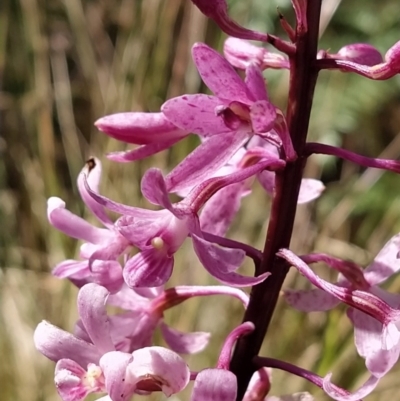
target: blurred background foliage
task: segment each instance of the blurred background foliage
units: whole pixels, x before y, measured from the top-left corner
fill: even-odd
[[[169,151],[139,163],[124,165],[107,162],[104,153],[125,149],[125,145],[109,139],[95,129],[92,122],[106,114],[122,111],[157,111],[166,98],[205,89],[191,61],[190,48],[195,41],[204,41],[221,50],[224,38],[214,23],[207,20],[186,0],[1,0],[0,5],[0,216],[2,227],[0,234],[0,377],[2,401],[46,401],[59,399],[53,384],[54,364],[37,353],[32,344],[32,332],[42,318],[71,331],[76,318],[75,288],[50,276],[51,267],[64,259],[76,256],[77,244],[50,227],[46,218],[46,199],[53,195],[63,198],[69,209],[90,219],[76,189],[75,180],[87,157],[93,154],[104,160],[103,193],[119,201],[144,206],[139,187],[140,177],[149,166],[157,166],[167,171],[198,143],[195,137],[186,139]],[[292,247],[298,252],[323,251],[367,265],[389,237],[400,231],[400,200],[397,194],[398,176],[362,168],[327,157],[313,156],[307,164],[305,175],[322,179],[327,187],[323,196],[313,204],[299,207]],[[380,156],[397,159],[400,154],[400,77],[380,83],[347,74],[323,71],[318,82],[309,136],[312,140],[339,145],[368,156]],[[290,361],[323,374],[333,370],[335,382],[352,389],[366,379],[364,364],[355,354],[351,328],[341,307],[328,314],[316,313],[305,315],[291,311],[280,302],[262,354]],[[344,44],[363,41],[371,43],[384,52],[400,38],[400,2],[396,0],[323,0],[320,48],[336,51]],[[236,302],[224,299],[191,300],[168,313],[166,319],[182,330],[210,330],[213,334],[210,347],[202,354],[188,358],[193,369],[205,367],[215,362],[218,350],[227,332],[241,320],[242,312]],[[276,8],[292,22],[293,16],[289,0],[233,0],[229,2],[232,15],[245,26],[282,35]],[[247,241],[261,248],[263,244],[269,201],[260,189],[256,188],[253,195],[246,199],[230,234],[234,238]],[[172,284],[212,282],[196,262],[189,246],[180,254]],[[312,389],[304,381],[281,372],[274,372],[273,394],[282,394],[309,389],[319,401],[327,398],[317,389]],[[265,71],[271,99],[283,109],[286,104],[288,73],[279,71]],[[394,369],[381,383],[377,391],[368,400],[398,399],[398,369]],[[285,285],[301,289],[308,285],[291,271]],[[400,281],[391,280],[389,289],[399,291]],[[187,393],[173,399],[185,400]],[[335,278],[327,271],[326,277]],[[319,267],[322,274],[327,268]]]

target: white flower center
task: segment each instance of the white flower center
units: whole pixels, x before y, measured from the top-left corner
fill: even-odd
[[[162,238],[160,237],[155,237],[151,240],[151,244],[155,249],[160,250],[162,250],[163,249],[165,244]]]

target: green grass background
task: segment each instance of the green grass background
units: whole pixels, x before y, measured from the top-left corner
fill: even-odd
[[[34,350],[31,333],[43,318],[70,331],[77,317],[75,301],[77,291],[69,283],[52,278],[51,267],[64,259],[76,256],[77,244],[51,227],[46,219],[46,198],[54,195],[64,199],[69,209],[91,220],[76,190],[75,179],[88,155],[101,157],[104,165],[102,192],[113,199],[133,205],[146,206],[141,197],[139,186],[141,176],[148,167],[155,166],[167,171],[198,144],[196,137],[187,138],[172,149],[143,162],[124,164],[109,163],[104,156],[106,152],[125,149],[126,145],[109,139],[95,129],[93,122],[103,115],[121,111],[157,111],[166,98],[205,89],[190,58],[190,47],[197,41],[203,41],[221,50],[224,37],[216,26],[199,13],[188,0],[1,0],[0,5],[0,273],[0,400],[5,401],[43,401],[58,400],[53,381],[54,364]],[[310,205],[299,206],[292,246],[298,252],[322,251],[366,265],[390,236],[400,231],[399,176],[359,167],[327,157],[311,157],[305,175],[323,179],[328,188],[322,198]],[[318,84],[309,135],[310,139],[343,146],[369,156],[400,157],[400,77],[386,82],[376,82],[338,72],[322,72]],[[353,390],[367,378],[362,358],[356,356],[351,327],[341,307],[327,314],[315,313],[307,315],[295,312],[280,301],[261,354],[286,360],[324,375],[333,370],[335,382]],[[400,38],[400,3],[396,0],[323,0],[321,48],[336,51],[346,43],[366,41],[378,47],[383,53]],[[166,314],[167,321],[182,330],[209,330],[214,334],[206,352],[187,358],[194,370],[214,365],[224,337],[242,318],[242,309],[236,301],[218,298],[189,301]],[[281,34],[276,7],[292,22],[293,18],[289,0],[236,0],[229,2],[231,13],[237,20],[255,29]],[[262,247],[268,218],[269,200],[259,187],[247,198],[230,232],[231,237]],[[188,243],[179,254],[171,284],[214,283],[200,266]],[[325,396],[302,380],[281,372],[274,372],[272,393],[277,395],[306,390],[313,391],[317,400],[326,400]],[[285,108],[289,74],[279,71],[266,71],[270,96],[278,106]],[[397,400],[400,396],[397,367],[382,380],[377,391],[366,400]],[[304,279],[291,271],[284,286],[302,288],[308,287]],[[396,292],[400,289],[400,281],[394,278],[387,287]],[[335,276],[321,266],[318,271],[333,280]],[[188,391],[172,399],[188,400]],[[242,270],[251,275],[251,264]]]

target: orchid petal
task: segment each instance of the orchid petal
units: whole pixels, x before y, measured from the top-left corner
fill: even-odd
[[[55,384],[58,392],[63,401],[82,401],[90,392],[99,392],[103,390],[101,386],[98,386],[95,380],[92,380],[93,386],[84,385],[83,381],[87,372],[79,365],[76,362],[69,359],[62,359],[57,362],[55,370]]]
[[[298,199],[298,204],[302,204],[307,203],[314,200],[318,198],[325,189],[324,184],[320,180],[308,178],[302,178]]]
[[[201,230],[219,236],[224,236],[237,213],[240,207],[241,199],[247,192],[246,186],[241,183],[233,184],[221,189],[214,195],[210,199],[203,208],[200,216]]]
[[[91,262],[95,260],[100,260],[104,261],[117,259],[121,255],[123,254],[129,245],[128,241],[123,236],[118,234],[114,232],[114,237],[112,241],[105,242],[102,246],[98,246],[94,247],[87,243],[82,245],[81,250],[81,257],[88,258]]]
[[[205,369],[198,374],[194,383],[191,399],[191,401],[235,401],[237,394],[237,380],[235,375],[228,370],[220,369]]]
[[[290,64],[287,58],[282,54],[270,52],[264,48],[257,47],[244,40],[232,37],[226,39],[224,46],[224,55],[230,64],[236,68],[244,70],[251,64],[255,64],[263,70],[267,68],[284,69],[289,69]]]
[[[273,169],[277,170],[285,165],[285,161],[278,159],[273,158],[269,159],[264,159],[254,164],[252,164],[247,167],[243,167],[226,176],[216,177],[210,178],[193,188],[183,201],[181,201],[181,205],[190,205],[190,209],[193,211],[198,212],[203,205],[219,190],[231,184],[240,183],[253,176],[265,169]]]
[[[140,311],[146,308],[150,301],[147,297],[145,297],[136,290],[129,288],[125,283],[121,288],[119,292],[114,294],[110,294],[109,298],[107,300],[107,304],[115,306],[126,310],[133,311],[138,310]],[[148,290],[153,290],[153,288],[142,288]]]
[[[400,344],[397,345],[388,350],[380,348],[376,352],[369,355],[366,359],[366,366],[369,372],[378,378],[382,378],[385,374],[389,372],[398,361],[400,353]]]
[[[226,295],[231,296],[240,300],[244,307],[247,307],[249,300],[249,296],[241,290],[227,286],[181,286],[173,287],[164,291],[160,295],[159,299],[154,301],[160,309],[165,310],[182,302],[193,297],[216,295]]]
[[[365,43],[353,43],[355,44],[350,44],[343,47],[338,51],[337,55],[332,55],[340,58],[344,60],[351,61],[355,63],[364,65],[369,66],[373,66],[379,64],[383,62],[383,58],[380,52],[373,46],[369,44]]]
[[[246,69],[246,73],[245,82],[248,89],[256,101],[268,101],[268,95],[266,90],[266,86],[262,72],[258,65],[251,63]]]
[[[165,177],[166,187],[169,192],[176,192],[195,185],[202,182],[206,179],[213,175],[215,171],[225,164],[248,139],[248,134],[243,132],[234,132],[223,135],[215,136],[208,139],[198,147],[190,154]]]
[[[149,313],[148,308],[141,309],[136,305],[136,309],[126,313],[111,316],[110,320],[112,336],[117,351],[131,352],[138,349],[152,345],[153,339],[153,335],[160,318],[156,313]]]
[[[147,170],[141,181],[141,191],[147,200],[154,204],[162,206],[169,211],[173,212],[173,207],[169,199],[166,184],[162,173],[160,169],[155,168],[151,168]]]
[[[122,273],[122,269],[120,265],[117,261],[109,260],[111,261],[94,260],[89,269],[89,261],[67,260],[57,265],[52,271],[52,273],[55,277],[62,278],[67,278],[77,280],[87,279],[106,288],[112,293],[117,292],[121,287],[123,283]]]
[[[353,308],[348,308],[347,314],[354,326],[354,338],[358,354],[364,358],[366,358],[380,348],[382,340],[381,338],[383,325],[378,321],[370,316]]]
[[[135,291],[138,295],[145,298],[149,300],[151,300],[162,294],[164,291],[164,287],[162,286],[156,286],[158,287],[154,287],[146,288],[147,287],[140,288],[136,288]]]
[[[275,172],[265,170],[258,173],[257,178],[261,185],[267,193],[271,196],[273,195],[275,187]]]
[[[315,399],[310,393],[306,392],[298,392],[300,393],[296,393],[289,395],[284,395],[279,397],[275,396],[271,396],[266,398],[265,401],[315,401]]]
[[[245,256],[244,251],[237,249],[222,248],[203,239],[192,233],[192,237],[194,249],[200,261],[208,272],[222,283],[236,287],[251,286],[258,284],[268,278],[269,272],[256,277],[249,277],[243,276],[234,272],[241,264]]]
[[[109,152],[106,156],[108,159],[114,161],[124,163],[141,160],[171,147],[182,139],[181,137],[165,140],[167,141],[153,143],[140,146],[132,150],[126,151]]]
[[[101,175],[101,169],[102,169],[100,160],[92,157],[88,160],[78,176],[77,183],[78,189],[83,200],[94,216],[105,226],[112,229],[113,224],[111,220],[106,213],[103,206],[99,205],[90,195],[88,192],[87,187],[91,188],[93,192],[99,192],[99,186]]]
[[[164,103],[161,108],[164,114],[175,124],[185,130],[199,135],[202,137],[209,137],[218,134],[224,134],[233,131],[226,125],[222,116],[217,114],[216,110],[220,107],[224,105],[223,101],[216,97],[203,94],[194,94],[192,95],[185,95],[173,98]],[[225,106],[229,105],[226,102]]]
[[[400,267],[400,260],[399,256],[400,248],[400,234],[397,234],[389,240],[375,258],[373,262],[366,268],[364,272],[364,276],[370,285],[375,285],[379,284],[387,279],[399,271]]]
[[[168,397],[184,389],[188,383],[190,378],[190,372],[188,367],[184,360],[178,355],[172,351],[161,347],[154,346],[140,349],[133,352],[133,361],[128,365],[127,372],[127,381],[133,384],[139,384],[143,380],[153,381],[164,393]]]
[[[359,355],[366,359],[366,365],[369,371],[375,376],[380,378],[388,372],[398,360],[400,352],[400,343],[389,350],[382,349],[382,333],[383,325],[373,318],[355,309],[351,308],[346,312],[354,325],[355,344]]]
[[[125,214],[131,216],[142,218],[147,218],[154,219],[158,217],[163,215],[165,213],[162,211],[156,211],[139,208],[129,206],[113,201],[110,199],[94,192],[88,187],[86,187],[90,195],[95,201],[109,210],[115,212],[119,214]]]
[[[393,321],[398,321],[400,317],[400,311],[393,308],[383,300],[370,292],[358,290],[354,290],[336,285],[328,282],[324,280],[312,271],[308,265],[292,252],[287,249],[282,249],[276,254],[289,262],[293,266],[315,286],[327,292],[341,301],[368,314],[384,324],[383,343],[388,350],[395,345],[399,338],[400,334],[397,329],[393,329]]]
[[[126,371],[133,358],[131,354],[117,351],[113,351],[105,354],[101,357],[99,364],[104,372],[106,389],[110,397],[114,401],[120,401],[129,400],[133,394],[135,386],[126,381]]]
[[[306,312],[319,311],[326,311],[331,309],[338,305],[340,301],[330,294],[318,288],[316,289],[306,291],[302,290],[285,290],[285,300],[294,308],[298,310]]]
[[[163,337],[166,342],[170,348],[174,351],[178,353],[187,354],[192,354],[200,352],[208,345],[210,337],[210,333],[206,332],[198,332],[184,333],[176,330],[161,322],[160,327]]]
[[[239,25],[235,22],[229,17],[228,12],[226,0],[191,0],[200,10],[204,14],[208,17],[214,20],[223,31],[228,35],[244,39],[264,41],[267,42],[268,40],[268,35],[263,33],[247,29]]]
[[[120,290],[124,282],[122,272],[122,268],[119,262],[112,260],[94,260],[91,265],[91,281],[96,284],[106,288],[110,293],[115,293]]]
[[[248,41],[232,37],[229,37],[225,40],[223,49],[225,57],[230,64],[236,68],[244,70],[251,64],[255,64],[259,66],[262,64],[264,56],[266,52],[265,48],[258,47],[253,45]]]
[[[178,128],[167,119],[163,113],[126,112],[109,115],[101,118],[95,122],[96,127],[110,136],[118,140],[129,143],[141,145],[146,144],[150,144],[164,142],[179,138],[180,139],[187,135],[188,133]]]
[[[233,101],[237,101],[249,105],[255,100],[245,84],[227,60],[220,55],[217,51],[202,43],[196,43],[192,48],[192,56],[198,70],[204,82],[209,88],[218,98]]]
[[[69,358],[75,361],[83,367],[86,367],[90,362],[95,363],[98,361],[101,355],[95,346],[75,337],[71,334],[45,321],[41,321],[35,330],[34,335],[34,340],[35,346],[38,350],[40,352],[49,359],[56,362],[61,359]]]
[[[52,197],[47,200],[48,210],[47,208],[48,219],[51,224],[60,231],[71,237],[89,242],[95,244],[110,238],[110,234],[109,230],[97,228],[71,212],[65,208],[65,202],[56,197]]]
[[[298,204],[304,204],[312,201],[318,198],[325,189],[325,187],[321,181],[315,179],[307,178],[302,178],[298,199]],[[272,195],[275,187],[275,173],[270,171],[263,171],[258,174],[258,179],[261,184],[268,194]]]
[[[220,353],[217,364],[217,368],[229,370],[229,368],[232,355],[234,347],[238,340],[242,337],[248,335],[254,331],[256,326],[251,321],[246,321],[241,324],[233,329],[228,335],[225,340]]]
[[[381,169],[394,172],[396,173],[400,173],[400,162],[397,160],[374,158],[366,157],[342,148],[324,144],[320,143],[314,143],[310,142],[306,144],[306,154],[317,154],[332,155],[345,160],[349,160],[351,162],[364,167]]]
[[[70,278],[68,277],[79,279],[87,278],[89,274],[90,276],[89,261],[65,260],[57,265],[53,268],[52,273],[55,277],[60,278]]]
[[[253,103],[250,107],[250,114],[253,131],[256,133],[264,133],[269,132],[273,128],[275,121],[277,117],[276,108],[269,101],[265,100],[260,100]]]
[[[249,383],[245,394],[242,401],[255,401],[260,400],[267,401],[273,401],[269,398],[275,398],[271,397],[265,398],[269,392],[271,388],[271,383],[272,369],[264,367],[254,372]]]
[[[138,287],[156,287],[165,284],[171,276],[174,262],[174,258],[154,248],[150,248],[142,251],[127,261],[123,273],[126,284],[131,288]]]
[[[358,401],[372,392],[379,382],[379,378],[372,375],[370,377],[356,392],[349,394],[345,395],[341,392],[337,390],[336,386],[333,385],[330,380],[332,375],[331,373],[326,375],[323,381],[323,389],[329,396],[335,400],[340,401]]]
[[[79,292],[77,302],[79,315],[86,330],[94,345],[103,353],[114,350],[114,346],[112,342],[110,334],[109,319],[105,307],[109,292],[103,287],[93,283],[89,283],[82,287]]]
[[[163,231],[168,224],[171,215],[169,211],[159,211],[162,212],[159,217],[155,219],[146,219],[136,218],[128,215],[124,215],[116,221],[115,226],[118,231],[122,235],[132,244],[140,249],[150,246],[149,241]]]

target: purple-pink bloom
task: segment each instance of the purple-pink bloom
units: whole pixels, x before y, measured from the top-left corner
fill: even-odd
[[[272,369],[268,368],[261,368],[254,373],[249,383],[248,387],[244,396],[243,401],[314,401],[314,397],[307,392],[293,393],[295,394],[280,396],[267,396],[271,388],[272,377]]]
[[[107,392],[113,401],[130,399],[136,389],[141,390],[155,391],[162,390],[167,395],[182,390],[189,381],[190,373],[186,364],[175,352],[159,347],[147,347],[136,350],[131,353],[118,350],[118,344],[114,343],[115,332],[121,329],[113,325],[106,311],[106,304],[109,293],[105,288],[92,283],[84,286],[80,289],[78,297],[78,309],[80,317],[80,323],[77,327],[77,334],[73,335],[46,322],[40,323],[35,331],[34,338],[36,347],[43,355],[56,362],[55,380],[58,391],[64,401],[82,401],[87,394],[95,392]]]
[[[164,284],[169,278],[172,272],[173,262],[173,255],[181,245],[187,236],[191,236],[195,251],[204,267],[216,278],[223,283],[235,286],[243,286],[254,285],[264,280],[267,274],[256,277],[247,277],[239,275],[235,272],[242,262],[246,253],[240,249],[231,249],[220,247],[204,239],[200,229],[197,213],[209,198],[219,190],[231,184],[241,182],[254,175],[266,168],[278,168],[285,163],[275,157],[268,160],[262,160],[255,164],[227,176],[212,178],[194,187],[185,199],[173,205],[169,199],[165,180],[158,169],[151,169],[147,171],[142,181],[142,193],[151,203],[162,206],[165,210],[155,211],[150,211],[119,204],[91,191],[92,198],[103,206],[123,215],[116,223],[120,233],[142,251],[126,262],[123,275],[129,287],[158,286]]]
[[[343,71],[348,72],[353,72],[368,78],[375,80],[385,80],[391,78],[400,72],[400,41],[394,44],[386,53],[383,62],[378,50],[367,44],[360,44],[348,45],[341,49],[337,55],[332,55],[333,60],[330,55],[324,54],[324,58],[317,60],[317,65],[321,68],[339,68]]]
[[[369,66],[373,66],[383,62],[383,58],[380,52],[373,46],[369,44],[365,43],[354,43],[343,47],[339,50],[337,54],[329,54],[328,58],[335,58],[348,61],[351,61],[355,63],[364,65]]]
[[[264,42],[268,41],[268,34],[262,33],[247,29],[239,25],[230,18],[228,14],[228,8],[226,0],[191,0],[200,10],[204,14],[209,18],[213,19],[219,26],[224,32],[231,36],[244,39],[264,41]]]
[[[201,212],[200,219],[201,229],[205,232],[221,236],[225,234],[240,207],[241,199],[251,193],[252,183],[256,180],[252,177],[247,180],[239,183],[230,185],[220,190],[206,203]],[[254,163],[263,159],[278,158],[279,156],[276,147],[262,138],[257,136],[252,138],[245,147],[240,148],[238,152],[231,158],[229,162],[214,173],[213,177],[222,177],[244,168]],[[298,204],[307,203],[319,197],[325,188],[322,182],[318,180],[309,178],[304,178],[301,183],[298,200]],[[272,197],[275,189],[275,171],[263,170],[257,174],[257,179],[268,194]]]
[[[229,371],[229,365],[233,348],[238,338],[251,333],[254,329],[254,324],[250,322],[245,322],[237,327],[227,336],[219,357],[217,365],[217,368],[203,370],[197,374],[194,384],[191,401],[235,401],[237,393],[237,380],[235,375]]]
[[[363,292],[377,298],[384,300],[380,311],[364,310],[356,304],[349,308],[348,315],[354,326],[356,347],[359,355],[365,358],[368,370],[375,376],[379,378],[386,374],[398,360],[400,353],[400,335],[398,327],[400,321],[397,311],[400,306],[400,295],[387,293],[377,286],[382,283],[400,270],[400,260],[398,256],[400,245],[400,235],[396,235],[385,245],[372,262],[364,271],[358,270],[356,274],[345,274],[349,271],[347,262],[342,262],[344,275],[340,274],[337,285],[354,298],[355,293]],[[328,310],[340,303],[340,298],[332,292],[326,290],[317,285],[319,288],[308,291],[285,291],[285,298],[294,308],[306,311]],[[325,262],[332,266],[332,261],[324,258]],[[335,263],[340,264],[337,259]]]
[[[252,64],[256,64],[262,71],[268,68],[279,69],[289,69],[289,61],[287,57],[278,53],[270,52],[267,49],[253,45],[249,42],[245,40],[229,37],[224,41],[224,56],[231,65],[239,69],[244,70]]]
[[[164,290],[160,287],[151,289],[143,288],[137,291],[124,286],[117,294],[109,295],[108,304],[121,308],[124,312],[110,317],[110,323],[113,329],[113,340],[118,350],[129,352],[152,344],[152,340],[156,327],[160,327],[163,338],[172,350],[179,353],[196,353],[201,351],[207,346],[210,336],[208,332],[201,332],[183,333],[167,325],[163,319],[164,311],[194,297],[218,295],[227,295],[239,299],[246,308],[249,297],[239,289],[222,286],[179,286]]]
[[[124,113],[117,113],[103,117],[96,121],[95,125],[99,130],[116,139],[123,142],[135,144],[140,146],[132,150],[124,152],[114,152],[107,155],[109,159],[120,162],[128,162],[142,159],[169,148],[176,143],[189,134],[189,132],[179,129],[166,119],[162,113],[126,112]]]
[[[323,390],[332,398],[338,401],[362,401],[361,398],[369,394],[375,388],[379,381],[379,379],[372,374],[363,385],[353,393],[350,392],[330,382],[331,374],[326,375],[324,378],[310,371],[287,362],[267,357],[255,357],[255,364],[260,367],[270,367],[288,372],[292,374],[307,380]],[[288,398],[288,400],[301,400],[301,394],[305,395],[307,401],[309,398],[307,393],[300,393],[299,398],[297,398],[293,395],[294,398]],[[282,401],[286,401],[286,396],[284,396]],[[265,401],[269,401],[269,397],[268,399]]]
[[[56,228],[71,237],[85,241],[80,250],[81,261],[67,260],[57,265],[53,270],[53,274],[60,278],[68,278],[78,284],[90,281],[95,282],[106,287],[111,291],[115,292],[120,288],[123,282],[122,273],[122,267],[117,259],[126,252],[130,245],[128,241],[118,231],[105,212],[104,208],[92,199],[88,194],[83,181],[87,180],[93,191],[98,192],[101,173],[101,164],[98,159],[92,158],[87,163],[78,177],[77,183],[82,198],[86,205],[102,224],[105,228],[99,228],[87,222],[82,218],[72,213],[65,208],[65,202],[56,197],[49,198],[47,212],[49,222]]]
[[[235,401],[237,393],[237,380],[235,375],[228,370],[220,369],[205,369],[198,374],[194,383],[191,399],[191,401]]]
[[[204,142],[166,177],[166,184],[169,191],[178,191],[193,186],[196,181],[207,178],[229,161],[232,156],[255,134],[274,141],[285,150],[287,160],[296,157],[284,122],[283,115],[269,101],[261,71],[259,67],[251,63],[246,70],[246,78],[244,82],[228,62],[217,52],[204,44],[198,43],[192,47],[193,59],[203,80],[215,95],[213,96],[203,94],[185,95],[168,100],[162,107],[162,111],[173,124],[184,130],[206,137]],[[175,180],[179,172],[180,181]]]

